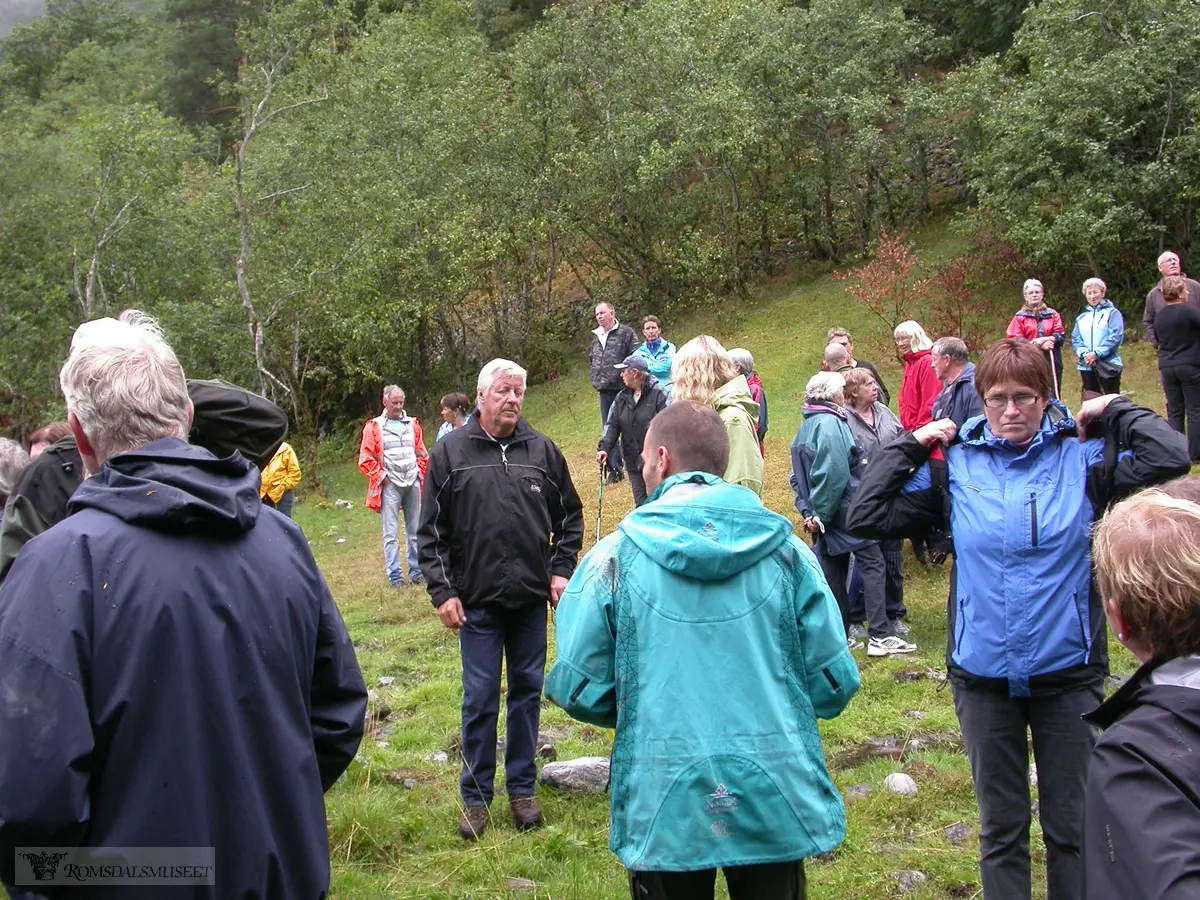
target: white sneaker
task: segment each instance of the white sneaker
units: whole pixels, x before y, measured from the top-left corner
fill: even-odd
[[[892,621],[893,630],[894,634],[900,637],[907,637],[911,632],[911,628],[901,619],[896,619]]]
[[[896,654],[914,653],[918,647],[913,643],[907,643],[897,636],[893,635],[883,638],[871,638],[868,643],[867,654],[871,657],[884,657]]]
[[[865,640],[868,636],[868,632],[861,624],[851,624],[848,635],[851,639],[860,640]]]
[[[847,649],[851,651],[860,649],[864,647],[864,643],[860,640],[852,638],[848,638],[847,643]]]

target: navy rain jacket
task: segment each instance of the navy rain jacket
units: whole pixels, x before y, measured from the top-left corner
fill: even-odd
[[[351,762],[362,736],[367,693],[346,628],[301,531],[288,518],[260,504],[258,471],[237,452],[224,460],[180,440],[166,439],[115,457],[73,494],[66,519],[26,544],[0,591],[0,810],[0,879],[13,883],[15,847],[64,846],[147,847],[215,847],[215,887],[152,888],[155,898],[318,898],[326,895],[331,877],[323,795]],[[137,889],[90,887],[39,888],[46,897],[124,898]]]

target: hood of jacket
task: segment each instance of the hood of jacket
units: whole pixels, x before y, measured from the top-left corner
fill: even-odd
[[[739,375],[717,389],[713,396],[712,405],[718,412],[740,406],[753,421],[757,421],[759,405],[753,400],[746,377]]]
[[[1166,661],[1156,659],[1143,664],[1133,676],[1095,710],[1083,718],[1102,729],[1108,729],[1134,708],[1150,706],[1157,707],[1170,714],[1187,720],[1200,730],[1200,656],[1193,655]]]
[[[75,492],[68,505],[68,515],[84,509],[96,509],[110,514],[128,524],[164,532],[195,532],[220,537],[236,538],[253,528],[262,508],[259,497],[260,477],[258,470],[238,452],[221,460],[202,448],[178,439],[167,438],[110,458],[96,474],[86,479]]]
[[[1046,305],[1036,311],[1032,310],[1024,306],[1014,315],[1019,317],[1039,319],[1050,318],[1055,315],[1055,310]]]
[[[644,504],[626,517],[619,526],[620,531],[659,565],[675,574],[702,581],[724,580],[751,567],[773,552],[792,535],[790,520],[767,509],[751,490],[724,482],[721,478],[701,471],[676,474],[663,481]]]
[[[903,354],[903,360],[906,366],[924,360],[926,365],[929,365],[928,360],[932,352],[932,348],[928,348],[920,351],[912,351]]]
[[[844,422],[848,422],[847,413],[845,409],[827,401],[806,401],[802,409],[802,418],[808,419],[814,416],[827,414],[836,416]]]

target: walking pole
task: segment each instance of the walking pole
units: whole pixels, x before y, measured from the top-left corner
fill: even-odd
[[[1058,400],[1060,399],[1058,387],[1058,377],[1053,348],[1047,353],[1049,354],[1050,366],[1052,370],[1052,377],[1054,393],[1054,399]]]
[[[598,468],[598,504],[596,526],[596,542],[599,542],[602,537],[602,523],[603,497],[606,478],[606,471],[607,467],[606,463],[601,463]]]

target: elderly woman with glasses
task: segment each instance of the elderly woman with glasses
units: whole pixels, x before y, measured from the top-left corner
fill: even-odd
[[[1083,796],[1095,731],[1080,719],[1102,700],[1108,660],[1104,614],[1099,593],[1094,589],[1090,551],[1092,526],[1110,502],[1131,491],[1186,473],[1190,465],[1184,442],[1161,417],[1117,395],[1104,395],[1083,404],[1075,420],[1053,396],[1054,382],[1046,352],[1034,343],[1007,339],[990,347],[977,365],[976,384],[986,413],[957,427],[951,419],[937,420],[884,446],[866,470],[846,525],[858,537],[884,539],[935,526],[948,528],[955,554],[948,608],[948,668],[954,703],[971,766],[981,821],[981,872],[984,900],[1029,900],[1031,887],[1028,735],[1037,764],[1041,821],[1046,848],[1048,895],[1059,900],[1082,899],[1080,849]],[[946,445],[944,469],[927,465],[934,446]]]

